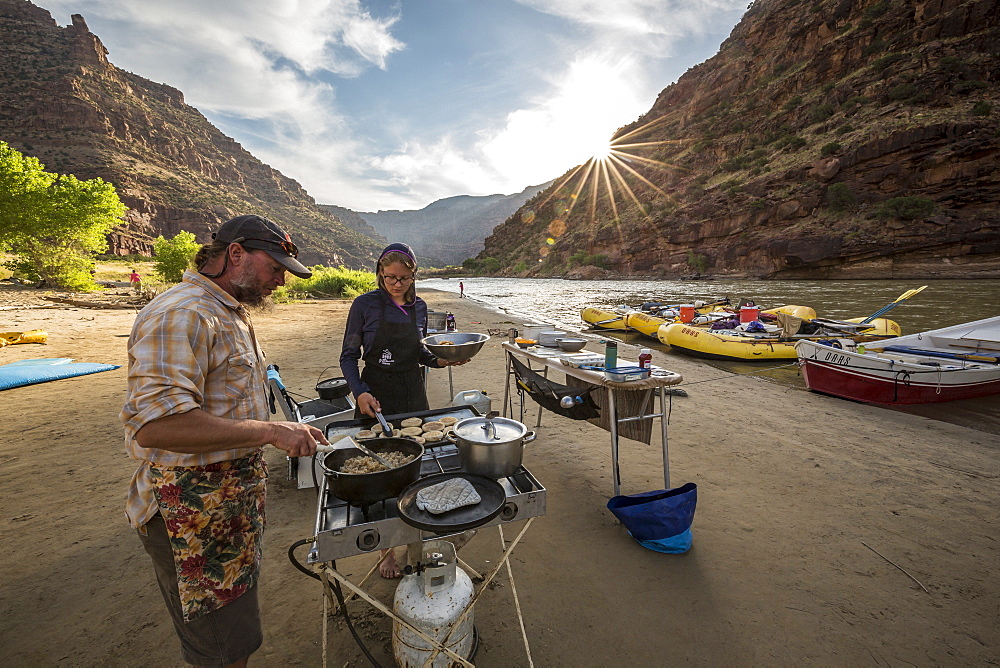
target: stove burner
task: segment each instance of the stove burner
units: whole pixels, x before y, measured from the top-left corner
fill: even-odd
[[[408,525],[400,518],[395,498],[360,506],[351,504],[332,495],[324,478],[321,482],[317,508],[316,531],[317,540],[308,557],[309,563],[333,560],[420,541],[437,535]],[[523,465],[513,475],[498,480],[504,491],[506,499],[499,515],[482,526],[490,526],[544,515],[546,490]],[[462,471],[462,466],[457,447],[451,442],[426,447],[420,469],[420,478],[435,474]],[[422,417],[452,415],[460,419],[476,416],[475,411],[469,407],[453,407],[414,414]],[[327,436],[342,433],[351,433],[361,428],[359,420],[342,423],[330,423]],[[408,415],[388,416],[392,422]]]

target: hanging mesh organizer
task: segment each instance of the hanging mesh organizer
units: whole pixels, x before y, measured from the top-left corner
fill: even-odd
[[[511,356],[510,358],[519,391],[527,394],[539,405],[560,415],[576,420],[585,420],[599,417],[600,411],[590,394],[597,388],[593,386],[585,386],[573,387],[553,382],[545,378]],[[567,396],[572,397],[575,403],[570,407],[562,407],[561,400]]]

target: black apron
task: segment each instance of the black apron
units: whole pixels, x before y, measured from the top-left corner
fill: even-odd
[[[381,322],[370,349],[366,350],[362,358],[366,362],[360,378],[369,386],[372,395],[380,402],[383,415],[390,415],[427,410],[429,407],[424,383],[423,372],[419,364],[421,345],[416,319],[416,302],[410,307],[409,322],[400,323],[387,321],[385,310],[387,306],[383,305]],[[367,417],[356,406],[355,417]]]

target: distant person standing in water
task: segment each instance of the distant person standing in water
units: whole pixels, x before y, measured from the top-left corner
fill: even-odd
[[[464,298],[464,283],[460,281],[459,285],[460,289],[460,298]]]

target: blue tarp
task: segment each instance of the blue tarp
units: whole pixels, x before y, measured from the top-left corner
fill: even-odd
[[[119,365],[114,365],[94,363],[74,363],[72,358],[43,358],[23,360],[0,366],[0,390],[10,389],[22,386],[95,373],[119,368]]]

